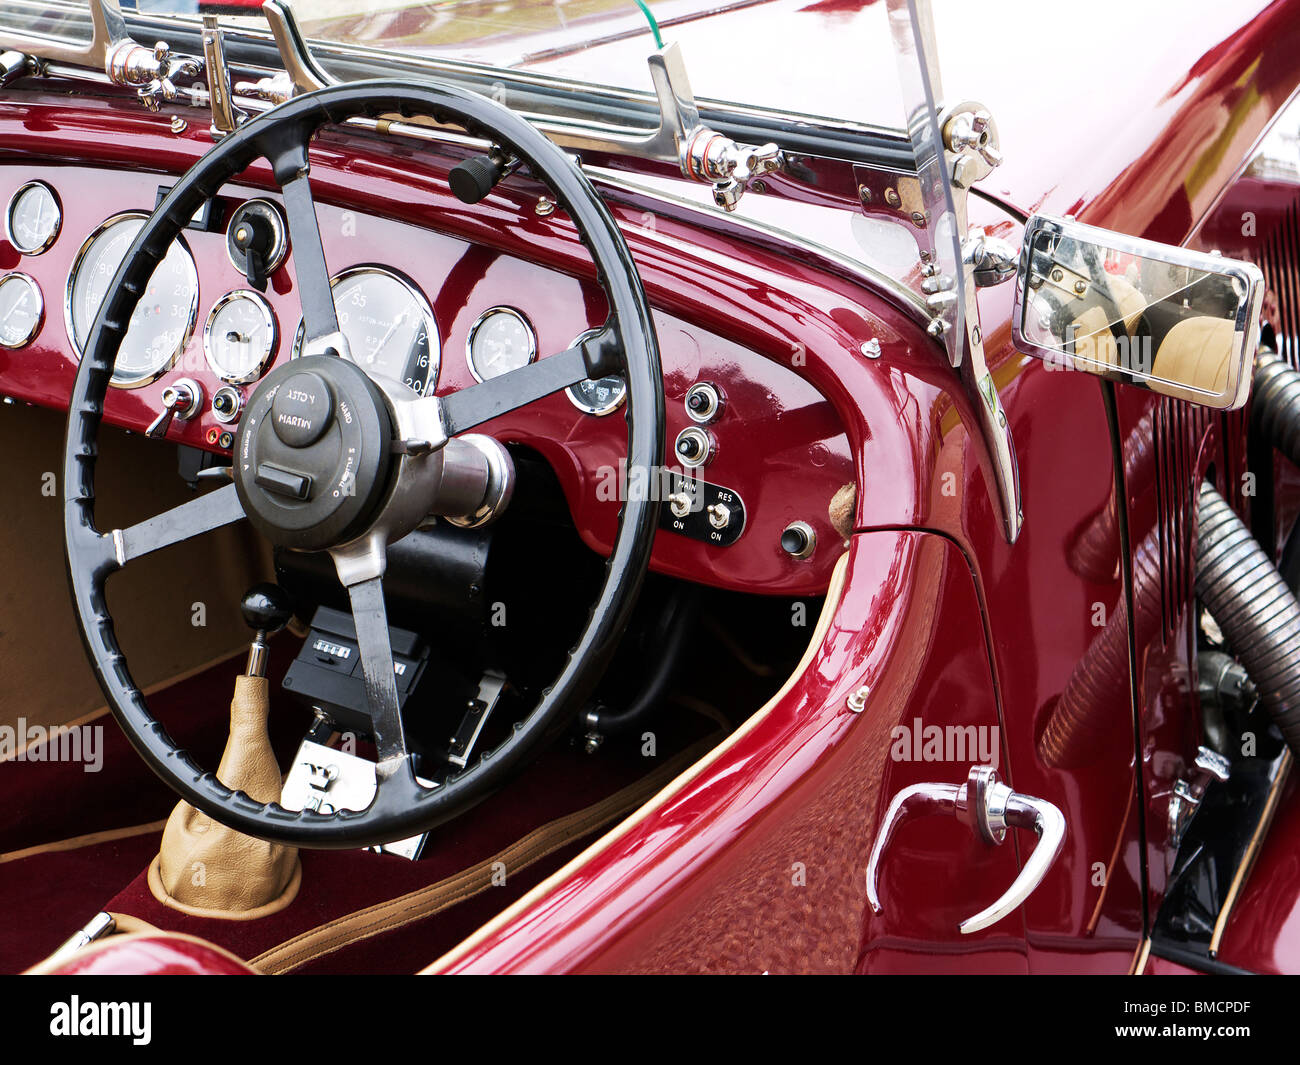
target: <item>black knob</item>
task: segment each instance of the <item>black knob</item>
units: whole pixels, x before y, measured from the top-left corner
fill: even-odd
[[[450,170],[448,178],[451,190],[463,203],[476,204],[486,197],[501,179],[505,171],[505,161],[485,154],[469,158],[456,165]]]
[[[703,443],[696,435],[682,435],[677,442],[677,452],[685,460],[691,462],[697,461],[704,456],[705,451]]]
[[[250,588],[241,601],[241,613],[246,624],[255,631],[273,634],[281,630],[294,615],[287,593],[276,584],[264,582]]]

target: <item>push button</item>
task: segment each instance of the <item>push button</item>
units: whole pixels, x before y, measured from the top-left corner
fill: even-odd
[[[317,373],[304,372],[292,375],[279,386],[271,407],[271,422],[277,436],[288,447],[305,448],[319,440],[329,426],[333,408],[333,399],[327,384]]]

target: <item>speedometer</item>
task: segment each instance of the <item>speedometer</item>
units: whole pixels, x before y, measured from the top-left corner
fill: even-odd
[[[331,282],[339,327],[347,341],[351,359],[370,374],[402,382],[420,394],[431,393],[436,385],[440,361],[440,340],[433,314],[427,300],[414,284],[392,271],[378,267],[362,266],[341,271]],[[301,353],[303,331],[300,325],[294,348],[295,357]]]
[[[178,237],[154,271],[134,311],[118,352],[111,383],[122,388],[139,387],[156,379],[174,363],[192,334],[198,309],[198,276],[194,259]],[[68,279],[65,314],[68,333],[78,354],[82,353],[92,325],[112,279],[147,216],[141,212],[128,212],[108,218],[86,241],[78,253]]]

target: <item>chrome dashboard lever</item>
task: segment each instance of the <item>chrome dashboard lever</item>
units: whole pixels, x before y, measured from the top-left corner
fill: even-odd
[[[867,899],[874,914],[883,913],[878,891],[878,870],[885,851],[896,829],[905,822],[931,814],[950,814],[972,829],[989,845],[999,845],[1005,840],[1007,827],[1033,830],[1040,840],[1009,889],[992,904],[959,924],[960,934],[971,934],[993,925],[1019,907],[1039,885],[1063,848],[1066,819],[1053,803],[1015,792],[999,780],[996,770],[989,766],[971,767],[966,784],[922,783],[908,786],[897,793],[890,803],[870,855],[867,870]]]

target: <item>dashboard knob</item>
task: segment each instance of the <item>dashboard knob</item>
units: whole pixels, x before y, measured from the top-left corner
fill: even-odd
[[[294,613],[287,593],[275,583],[263,582],[252,587],[245,594],[241,602],[241,613],[246,624],[259,633],[273,634],[283,629]]]
[[[448,177],[449,186],[458,199],[467,204],[476,204],[487,196],[504,175],[506,165],[504,160],[487,155],[478,155],[465,160],[451,168]]]

